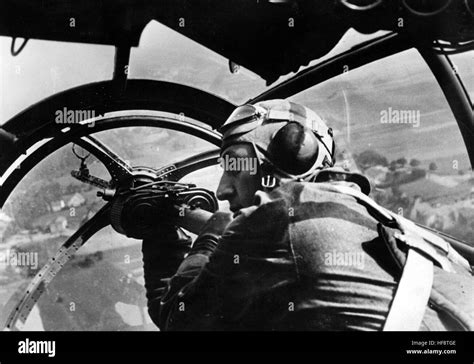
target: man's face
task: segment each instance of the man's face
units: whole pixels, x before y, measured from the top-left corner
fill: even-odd
[[[230,209],[233,212],[252,205],[255,192],[260,188],[260,177],[258,171],[257,157],[252,146],[248,144],[236,144],[230,146],[223,151],[221,158],[221,165],[224,170],[216,193],[219,200],[225,200],[229,201]]]

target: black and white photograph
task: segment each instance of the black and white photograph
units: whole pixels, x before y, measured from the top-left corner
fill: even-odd
[[[474,300],[474,0],[0,0],[0,363],[67,361],[82,352],[134,353],[197,350],[246,350],[379,353],[403,361],[473,362]]]

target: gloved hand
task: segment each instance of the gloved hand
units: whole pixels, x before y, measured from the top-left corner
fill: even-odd
[[[226,228],[232,220],[232,214],[227,212],[217,211],[211,217],[204,225],[200,230],[199,235],[194,244],[189,254],[190,255],[199,253],[201,254],[210,255],[214,250],[217,245],[219,237],[223,234]]]
[[[228,212],[216,211],[200,230],[199,235],[209,234],[218,236],[222,235],[226,228],[232,220],[232,214]]]

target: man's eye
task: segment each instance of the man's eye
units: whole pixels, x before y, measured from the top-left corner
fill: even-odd
[[[219,167],[226,173],[231,176],[236,176],[241,172],[241,168],[240,168],[233,163],[229,162],[230,158],[224,159],[226,158],[222,158],[219,162]]]
[[[238,175],[238,174],[242,171],[229,168],[225,168],[227,167],[221,165],[220,167],[222,168],[223,172],[229,175],[234,177]]]

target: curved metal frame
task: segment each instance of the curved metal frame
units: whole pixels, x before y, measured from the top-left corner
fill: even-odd
[[[0,176],[22,154],[40,140],[51,137],[57,137],[64,134],[60,130],[66,127],[79,128],[86,126],[78,125],[59,124],[54,122],[56,111],[65,109],[70,110],[95,111],[95,115],[103,115],[109,112],[131,110],[147,110],[167,112],[197,120],[216,130],[226,119],[234,109],[235,105],[212,94],[187,86],[161,81],[132,79],[127,81],[127,86],[123,93],[117,94],[114,81],[106,81],[84,85],[65,91],[50,97],[28,108],[11,119],[1,127],[4,131],[18,138],[0,157]],[[94,132],[95,128],[90,128],[88,133]]]

